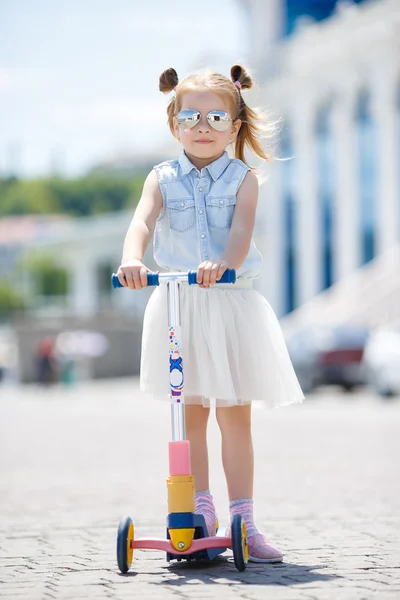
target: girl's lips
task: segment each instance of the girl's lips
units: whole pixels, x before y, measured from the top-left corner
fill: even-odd
[[[212,140],[196,140],[196,143],[205,144],[213,143],[212,142]]]

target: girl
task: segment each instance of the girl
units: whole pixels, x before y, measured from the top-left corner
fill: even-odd
[[[187,437],[190,441],[192,464],[196,493],[196,512],[205,515],[209,535],[215,535],[217,518],[210,490],[206,431],[211,399],[215,399],[216,415],[222,438],[222,460],[227,482],[231,519],[237,512],[243,516],[247,527],[249,559],[256,562],[280,562],[283,556],[256,527],[253,517],[253,452],[251,432],[251,400],[262,400],[273,407],[302,401],[303,395],[293,370],[278,321],[270,305],[251,285],[261,270],[262,258],[252,239],[258,195],[258,180],[246,162],[244,152],[246,146],[265,161],[269,159],[261,147],[260,134],[265,127],[261,115],[246,105],[242,93],[252,85],[251,78],[240,65],[231,68],[231,79],[219,74],[196,73],[179,82],[175,69],[167,69],[160,77],[160,92],[175,92],[167,108],[169,128],[184,147],[178,159],[164,162],[154,167],[145,182],[142,195],[126,237],[118,276],[122,285],[138,291],[147,285],[146,274],[149,270],[142,262],[146,248],[154,233],[153,247],[155,260],[162,269],[181,271],[197,268],[197,286],[183,286],[181,291],[182,341],[185,364],[185,408]],[[145,311],[142,342],[141,389],[163,397],[169,386],[166,286],[161,286],[153,292]],[[214,285],[227,268],[235,268],[238,276],[236,285]],[[234,145],[235,159],[229,158],[226,149],[229,144]]]

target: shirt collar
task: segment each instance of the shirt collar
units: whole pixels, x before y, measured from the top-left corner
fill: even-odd
[[[226,151],[225,151],[223,155],[205,167],[208,171],[213,180],[216,181],[222,174],[225,170],[229,164],[230,160]],[[189,159],[186,155],[184,151],[182,151],[179,158],[179,163],[181,168],[184,175],[186,175],[192,171],[193,169],[197,170],[195,166],[191,163]]]

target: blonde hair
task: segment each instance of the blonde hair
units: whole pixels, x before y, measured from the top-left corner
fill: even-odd
[[[261,139],[271,138],[274,132],[274,125],[268,122],[264,114],[259,110],[250,108],[245,102],[241,92],[251,88],[253,84],[251,77],[241,65],[234,65],[230,71],[231,79],[219,73],[211,73],[200,71],[190,75],[180,83],[175,69],[171,68],[164,70],[159,79],[159,88],[161,92],[168,93],[175,89],[175,95],[167,105],[168,124],[173,135],[175,136],[173,119],[180,110],[183,95],[187,92],[200,88],[205,88],[217,94],[224,99],[231,108],[233,121],[240,119],[241,125],[236,139],[234,151],[235,157],[241,160],[246,164],[245,153],[246,147],[263,160],[268,161],[272,160],[272,154],[266,154],[262,146]]]

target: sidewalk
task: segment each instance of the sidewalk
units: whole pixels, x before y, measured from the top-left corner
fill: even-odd
[[[269,411],[257,404],[252,411],[256,465],[255,509],[257,524],[284,551],[284,563],[276,565],[249,564],[244,573],[237,572],[229,554],[210,564],[166,563],[164,553],[136,551],[130,572],[125,577],[118,572],[115,555],[116,532],[120,515],[129,514],[134,521],[136,537],[164,536],[166,506],[167,444],[170,435],[169,404],[153,401],[139,393],[136,380],[97,382],[71,390],[40,390],[26,388],[16,396],[0,387],[0,599],[53,599],[108,598],[168,599],[172,598],[257,600],[267,598],[275,600],[400,599],[400,483],[398,461],[400,454],[400,400],[384,403],[364,393],[336,396],[329,390],[301,405]],[[212,490],[222,525],[227,523],[228,503],[220,460],[220,441],[214,419],[209,430]]]

